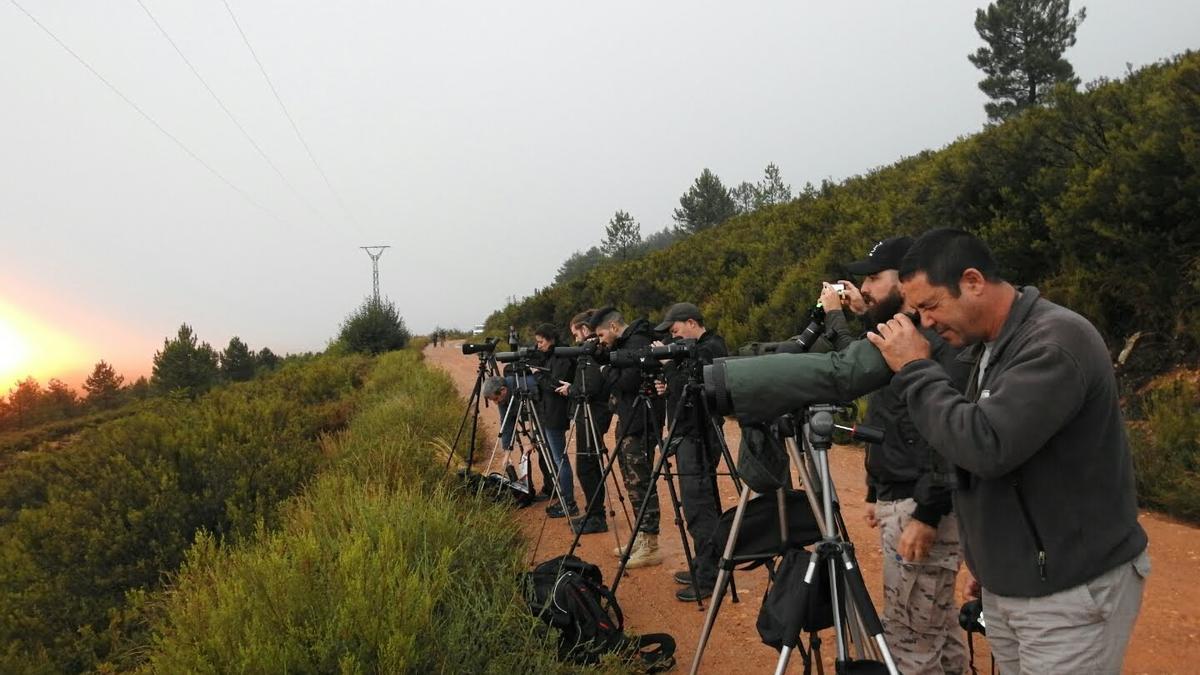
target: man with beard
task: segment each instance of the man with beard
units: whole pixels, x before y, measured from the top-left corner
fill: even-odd
[[[964,672],[966,657],[957,620],[954,592],[960,561],[958,526],[952,508],[952,471],[917,431],[910,417],[902,384],[897,380],[869,395],[865,423],[885,430],[884,441],[867,445],[865,465],[868,485],[866,523],[880,529],[883,552],[884,604],[882,615],[886,638],[900,671],[907,674]],[[827,283],[822,290],[821,303],[826,309],[826,335],[838,349],[852,341],[842,310],[843,303],[870,327],[884,322],[905,309],[898,272],[902,258],[914,241],[909,237],[896,237],[877,242],[865,258],[845,266],[850,273],[863,276],[861,290],[844,279],[845,292],[841,296]],[[948,345],[931,329],[922,330],[932,347],[932,356],[951,376],[952,382],[965,383],[970,367],[957,359],[959,350]]]
[[[661,564],[658,542],[660,511],[658,495],[650,486],[656,445],[660,440],[664,415],[664,401],[656,395],[649,397],[650,408],[641,408],[636,404],[643,385],[643,374],[638,366],[618,367],[611,364],[606,373],[618,420],[616,431],[618,459],[628,494],[635,510],[646,504],[646,512],[629,554],[628,569]],[[604,364],[612,351],[622,350],[635,353],[649,348],[654,339],[650,324],[643,318],[627,324],[622,314],[614,307],[604,307],[595,313],[588,324],[605,350],[597,353],[597,360]],[[618,558],[625,553],[623,545],[613,551]]]

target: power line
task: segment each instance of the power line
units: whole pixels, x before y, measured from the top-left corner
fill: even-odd
[[[144,110],[134,102],[59,38],[26,9],[15,0],[9,0],[11,4],[28,17],[32,22],[113,92],[165,136],[173,142],[185,153],[250,204],[270,216],[280,224],[285,225],[284,221],[272,211],[256,201],[246,192],[237,186],[202,159],[175,136],[168,131]]]
[[[355,218],[321,166],[287,108],[262,63],[237,19],[228,1],[222,0],[234,24],[267,83],[269,88],[308,156],[350,222],[361,231]]]
[[[148,17],[213,99],[244,137],[270,167],[294,196],[322,221],[324,217],[287,179],[279,168],[270,158],[244,127],[202,76],[194,65],[183,52],[142,0],[136,0]]]

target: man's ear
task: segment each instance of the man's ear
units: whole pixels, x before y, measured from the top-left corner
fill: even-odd
[[[970,296],[977,296],[982,293],[986,285],[987,281],[983,274],[977,268],[968,268],[962,272],[959,282],[960,294],[966,294]]]

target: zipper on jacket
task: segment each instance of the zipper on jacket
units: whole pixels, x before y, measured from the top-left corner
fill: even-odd
[[[1046,571],[1046,553],[1045,548],[1020,490],[1018,480],[1014,479],[1012,484],[1022,515],[1038,549],[1037,562],[1040,578],[1043,582],[1047,580]]]

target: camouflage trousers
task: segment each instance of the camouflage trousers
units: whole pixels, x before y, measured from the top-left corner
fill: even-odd
[[[617,454],[626,489],[635,514],[645,501],[650,484],[654,450],[653,440],[641,435],[626,435],[620,441]],[[650,499],[639,531],[649,534],[659,534],[660,512],[658,495],[656,491],[650,493]]]
[[[876,504],[876,515],[881,530],[884,592],[884,607],[881,615],[886,640],[899,670],[906,675],[964,673],[967,663],[961,628],[958,624],[955,591],[960,555],[957,519],[954,514],[943,516],[938,527],[935,541],[928,555],[919,562],[903,561],[897,550],[904,527],[911,521],[916,504],[913,498],[891,502],[881,501]]]

